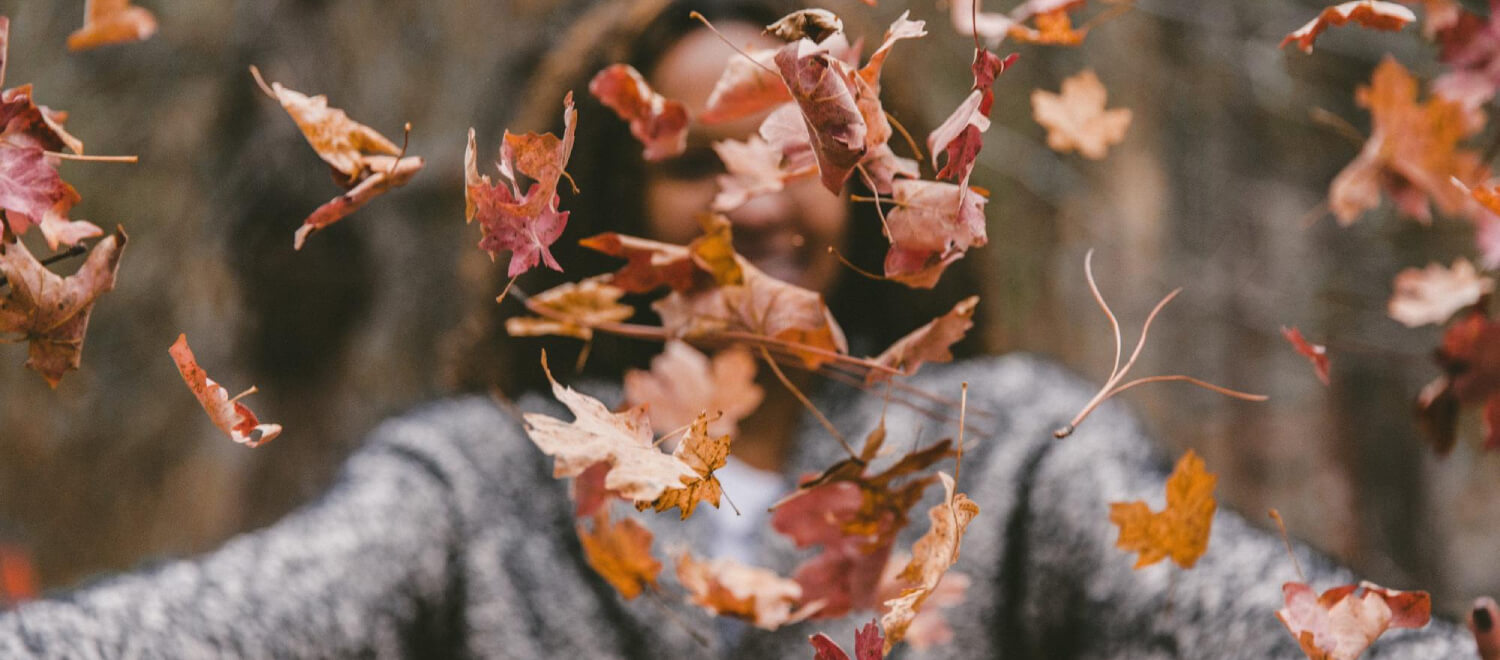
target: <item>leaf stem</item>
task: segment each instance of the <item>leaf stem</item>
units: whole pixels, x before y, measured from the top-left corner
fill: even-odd
[[[842,446],[852,459],[859,461],[858,454],[839,431],[791,381],[780,368],[765,347],[761,345],[760,351],[764,360],[784,386],[812,413],[819,422]]]
[[[88,162],[115,163],[137,163],[139,159],[136,155],[120,156],[100,156],[94,155],[72,154],[63,152],[47,151],[43,151],[46,156],[54,157],[65,160]]]

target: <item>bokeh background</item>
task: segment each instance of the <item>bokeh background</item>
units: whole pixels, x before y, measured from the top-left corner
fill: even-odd
[[[496,138],[519,104],[519,84],[537,56],[589,2],[582,0],[239,0],[137,0],[161,21],[160,34],[142,43],[70,55],[63,42],[82,21],[84,1],[0,1],[0,13],[13,19],[6,86],[35,83],[38,101],[73,113],[67,127],[95,154],[138,154],[139,165],[66,163],[62,173],[84,196],[74,215],[131,234],[116,290],[96,306],[81,368],[54,390],[23,366],[24,346],[0,346],[0,539],[29,549],[43,588],[58,589],[153,559],[205,551],[234,534],[267,524],[319,493],[366,432],[383,418],[448,391],[444,354],[468,304],[494,293],[464,286],[496,269],[474,246],[478,231],[462,222],[462,152],[468,127]],[[1383,208],[1340,230],[1320,208],[1330,180],[1358,151],[1358,143],[1310,117],[1318,107],[1369,130],[1352,94],[1385,52],[1430,79],[1436,54],[1412,26],[1398,35],[1337,28],[1324,36],[1312,56],[1276,48],[1282,36],[1313,16],[1324,3],[1286,0],[1138,0],[1136,9],[1094,30],[1080,50],[1019,46],[1020,64],[1004,76],[974,182],[991,190],[989,246],[970,253],[988,273],[981,305],[998,348],[1049,353],[1094,380],[1106,377],[1114,343],[1083,282],[1083,254],[1093,247],[1096,272],[1131,341],[1150,305],[1176,285],[1187,289],[1161,317],[1136,373],[1184,373],[1272,397],[1268,404],[1243,403],[1172,384],[1125,395],[1171,455],[1194,446],[1220,476],[1221,502],[1264,524],[1266,507],[1280,508],[1293,532],[1389,587],[1429,589],[1449,614],[1480,593],[1500,593],[1500,458],[1481,453],[1474,424],[1453,454],[1440,460],[1423,444],[1412,415],[1415,392],[1437,372],[1428,360],[1438,329],[1408,330],[1383,314],[1391,277],[1401,269],[1472,253],[1470,226],[1458,219],[1421,227]],[[418,178],[292,251],[291,234],[306,214],[339,191],[279,106],[259,94],[246,70],[252,64],[293,89],[324,94],[353,117],[399,140],[403,122],[413,123],[409,151],[429,161]],[[849,1],[828,4],[871,38],[903,8],[928,21],[929,38],[897,46],[897,57],[920,85],[928,122],[943,118],[968,91],[971,47],[932,0],[882,0],[876,9]],[[1110,90],[1110,105],[1135,111],[1128,138],[1100,163],[1051,152],[1031,115],[1029,94],[1092,67]],[[250,452],[217,434],[182,384],[165,350],[184,331],[209,372],[234,390],[256,383],[250,406],[288,431],[272,445]],[[1333,353],[1333,385],[1324,388],[1278,333],[1293,324]]]

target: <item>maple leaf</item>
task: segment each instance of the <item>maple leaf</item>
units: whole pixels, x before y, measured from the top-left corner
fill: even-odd
[[[1310,343],[1304,338],[1299,329],[1283,327],[1281,331],[1283,336],[1294,348],[1300,354],[1311,363],[1318,378],[1325,386],[1330,384],[1329,368],[1330,368],[1326,346]]]
[[[884,275],[914,288],[933,288],[946,267],[963,256],[968,248],[985,245],[987,241],[984,212],[987,199],[978,189],[941,182],[917,180],[899,180],[892,184],[892,196],[895,207],[886,217],[887,235],[891,243],[884,262]]]
[[[860,161],[871,188],[881,194],[888,194],[895,177],[918,178],[919,170],[916,160],[896,156],[887,144],[892,134],[892,127],[879,98],[881,73],[886,59],[896,42],[926,36],[924,21],[908,20],[909,11],[899,15],[888,28],[881,44],[863,67],[858,70],[855,79],[855,100],[867,127],[865,134],[865,152]]]
[[[693,262],[691,253],[686,246],[665,243],[612,232],[607,232],[579,240],[580,245],[609,255],[626,259],[627,263],[609,277],[608,283],[631,293],[646,293],[666,285],[676,292],[695,288],[701,272]]]
[[[978,296],[971,296],[957,303],[952,310],[896,341],[876,358],[875,362],[900,371],[909,376],[914,374],[923,362],[947,362],[952,360],[951,346],[962,339],[969,329],[973,327],[972,317],[979,300]],[[890,372],[872,370],[866,378],[866,384],[870,385],[890,377]]]
[[[575,477],[597,463],[604,462],[612,466],[604,480],[604,487],[636,502],[652,502],[670,488],[677,488],[698,480],[700,476],[692,467],[675,457],[664,453],[654,446],[651,428],[644,410],[637,408],[621,413],[613,413],[598,400],[558,384],[547,367],[544,353],[542,365],[555,397],[574,414],[575,420],[570,423],[539,413],[524,414],[527,434],[543,453],[554,457],[554,478]]]
[[[743,564],[731,558],[721,558],[705,561],[694,559],[691,554],[685,553],[677,558],[676,571],[678,580],[688,592],[690,602],[716,615],[742,619],[763,630],[773,630],[783,625],[799,621],[812,611],[810,608],[792,609],[802,598],[802,590],[796,582],[782,577],[767,569]]]
[[[737,422],[747,416],[759,406],[764,396],[764,390],[754,382],[756,370],[755,359],[747,349],[737,346],[719,352],[711,359],[681,341],[668,341],[662,353],[652,359],[650,371],[628,370],[624,379],[625,399],[632,405],[647,405],[653,427],[669,429],[687,425],[704,412],[719,413],[718,418],[708,424],[707,433],[712,436],[737,435]]]
[[[898,533],[907,526],[909,510],[919,501],[926,487],[937,478],[931,475],[907,479],[954,453],[947,439],[906,455],[881,473],[865,475],[866,461],[872,458],[882,436],[879,430],[860,459],[845,459],[800,485],[798,490],[773,506],[772,528],[791,539],[798,547],[823,546],[823,551],[800,565],[793,576],[802,586],[808,602],[822,601],[819,617],[837,617],[856,609],[873,608],[877,603],[880,578]]]
[[[1332,588],[1319,595],[1308,585],[1297,582],[1287,582],[1283,587],[1285,606],[1275,613],[1297,641],[1304,653],[1312,660],[1354,660],[1389,628],[1422,628],[1429,622],[1431,609],[1430,595],[1423,591],[1410,592],[1386,589],[1369,582]]]
[[[115,233],[96,244],[83,264],[76,273],[65,278],[53,273],[34,257],[18,239],[11,243],[0,242],[0,273],[9,281],[9,291],[0,301],[0,334],[16,333],[29,342],[27,366],[36,371],[55,389],[65,372],[78,369],[91,310],[100,295],[113,289],[119,261],[128,238],[121,227]]]
[[[325,95],[308,96],[274,82],[267,84],[253,65],[249,70],[262,91],[278,102],[293,120],[316,153],[340,176],[335,179],[349,191],[322,205],[307,218],[294,234],[294,249],[301,250],[308,236],[348,216],[384,192],[408,183],[426,163],[421,157],[403,157],[403,151],[374,129],[353,120],[341,109],[329,107]]]
[[[753,136],[747,141],[730,140],[716,141],[712,146],[725,166],[727,174],[718,175],[717,180],[720,189],[710,207],[717,212],[731,212],[753,197],[781,191],[786,181],[796,175],[782,169],[783,149],[758,136]]]
[[[674,451],[673,456],[696,471],[699,478],[679,488],[668,488],[653,502],[636,502],[637,511],[652,508],[659,513],[675,507],[680,509],[682,520],[691,516],[699,502],[706,502],[718,509],[722,489],[721,484],[712,473],[726,464],[731,442],[730,435],[711,436],[708,430],[708,414],[700,414]]]
[[[1033,91],[1031,98],[1035,120],[1048,129],[1048,147],[1063,154],[1075,150],[1085,157],[1095,160],[1104,158],[1109,146],[1121,142],[1131,122],[1132,115],[1129,109],[1105,110],[1107,92],[1092,70],[1086,70],[1063,81],[1060,95],[1038,89]]]
[[[797,345],[793,351],[807,369],[815,369],[830,360],[829,353],[847,354],[847,341],[820,294],[776,279],[760,271],[739,255],[734,255],[743,279],[740,284],[720,285],[684,292],[675,291],[652,304],[669,336],[687,339],[703,337],[727,331],[743,332]]]
[[[573,147],[577,114],[570,91],[564,98],[564,136],[560,139],[551,134],[504,134],[497,167],[505,182],[497,184],[478,172],[474,133],[471,127],[465,157],[466,221],[480,220],[484,235],[478,246],[495,258],[502,249],[513,252],[507,275],[513,278],[541,263],[556,271],[563,271],[548,249],[558,238],[566,225],[569,212],[557,210],[558,196],[556,192],[559,181],[566,173],[565,169]],[[519,174],[535,180],[525,194],[521,194]]]
[[[1475,308],[1460,316],[1449,325],[1434,356],[1444,374],[1423,388],[1418,399],[1418,409],[1435,450],[1440,456],[1448,453],[1454,447],[1457,418],[1462,404],[1484,403],[1485,411],[1481,418],[1484,424],[1485,449],[1500,449],[1500,325],[1490,320],[1482,310]]]
[[[68,36],[67,45],[70,51],[88,50],[106,45],[147,40],[157,31],[157,22],[152,13],[141,7],[132,6],[130,0],[87,0],[85,7],[85,19],[83,27]]]
[[[855,660],[880,660],[883,656],[884,639],[876,620],[858,628],[855,637]],[[825,633],[818,633],[808,638],[815,650],[815,660],[850,660],[849,656],[830,638]]]
[[[633,518],[623,518],[616,522],[610,521],[607,511],[601,510],[595,515],[591,531],[580,523],[575,527],[588,564],[627,600],[633,599],[641,594],[647,586],[654,588],[663,565],[651,555],[652,533]]]
[[[1480,276],[1472,264],[1465,259],[1459,258],[1454,261],[1451,269],[1435,263],[1428,265],[1425,269],[1409,268],[1398,273],[1393,282],[1393,293],[1388,305],[1388,316],[1410,327],[1444,323],[1457,311],[1475,304],[1494,291],[1495,282],[1492,278]]]
[[[184,334],[180,334],[178,338],[170,348],[169,352],[185,382],[206,412],[213,424],[237,443],[253,448],[272,441],[282,432],[282,426],[275,424],[262,424],[251,410],[239,402],[240,398],[257,390],[253,387],[241,394],[231,398],[225,388],[210,378],[197,362]]]
[[[1203,460],[1190,448],[1180,459],[1166,483],[1166,508],[1160,512],[1152,512],[1144,501],[1110,503],[1110,521],[1121,528],[1117,547],[1128,552],[1138,552],[1139,556],[1133,568],[1138,569],[1151,565],[1168,557],[1184,568],[1191,568],[1206,549],[1216,506],[1213,493],[1217,477],[1205,470]]]
[[[881,626],[885,633],[884,651],[888,653],[893,646],[904,639],[907,631],[926,600],[936,589],[944,574],[959,559],[959,549],[966,527],[980,512],[979,506],[962,493],[955,493],[954,478],[941,471],[938,475],[945,489],[945,501],[929,509],[930,529],[912,546],[912,559],[897,577],[917,585],[902,591],[900,596],[883,602],[888,611],[880,617]]]
[[[799,108],[810,136],[822,184],[834,194],[839,194],[845,182],[866,153],[868,126],[858,100],[858,84],[856,72],[847,64],[831,55],[827,48],[802,39],[782,47],[777,53],[775,60],[782,78]]]
[[[1294,41],[1304,53],[1311,53],[1317,37],[1329,27],[1340,26],[1353,22],[1364,27],[1390,31],[1398,31],[1411,22],[1416,20],[1415,14],[1408,8],[1397,3],[1378,0],[1355,0],[1326,8],[1316,17],[1298,29],[1288,34],[1279,45],[1283,48]]]
[[[1019,22],[1009,26],[1007,35],[1018,42],[1043,45],[1072,46],[1080,45],[1087,35],[1088,27],[1073,28],[1069,9],[1057,9],[1035,14],[1034,19],[1036,27],[1030,28]]]
[[[985,49],[976,49],[972,68],[974,83],[970,94],[940,126],[929,134],[927,144],[934,169],[939,168],[939,155],[946,156],[946,162],[937,173],[937,178],[949,180],[966,187],[982,144],[982,136],[990,127],[989,115],[993,102],[993,92],[991,88],[995,79],[1017,60],[1018,54],[1013,53],[1003,59]]]
[[[791,95],[778,74],[774,70],[777,48],[755,49],[743,55],[731,58],[707,99],[702,114],[696,119],[705,124],[721,123],[753,115],[792,100]]]
[[[679,101],[667,99],[653,91],[642,75],[628,64],[613,64],[600,71],[589,83],[589,92],[628,123],[631,133],[645,146],[644,159],[648,161],[663,160],[680,154],[685,150],[689,119],[689,115],[685,105]]]
[[[1388,56],[1375,69],[1370,86],[1358,88],[1356,103],[1371,110],[1373,128],[1369,139],[1357,157],[1330,184],[1329,205],[1341,226],[1351,224],[1365,211],[1378,206],[1381,188],[1390,196],[1401,213],[1425,223],[1431,220],[1429,201],[1445,214],[1462,213],[1471,202],[1463,190],[1451,184],[1452,178],[1469,185],[1486,178],[1486,170],[1475,153],[1457,147],[1460,141],[1474,132],[1461,105],[1436,96],[1418,105],[1418,82],[1395,59]]]
[[[543,317],[514,317],[506,320],[506,331],[511,336],[540,336],[549,335],[566,336],[588,341],[593,337],[593,327],[600,324],[621,322],[634,315],[634,308],[619,302],[625,291],[606,282],[604,277],[593,277],[576,283],[568,282],[533,296],[527,302],[528,309],[542,308],[553,313]],[[669,428],[683,424],[662,425]]]

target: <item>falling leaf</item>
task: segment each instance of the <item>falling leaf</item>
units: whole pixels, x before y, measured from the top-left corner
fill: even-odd
[[[1444,374],[1423,388],[1418,399],[1418,411],[1438,455],[1449,453],[1456,441],[1457,417],[1463,404],[1483,404],[1486,412],[1481,417],[1484,427],[1485,449],[1500,449],[1500,395],[1500,324],[1490,320],[1484,311],[1476,308],[1461,315],[1449,324],[1433,357]]]
[[[652,533],[637,521],[627,517],[614,522],[609,519],[607,511],[600,510],[594,517],[592,531],[580,523],[576,528],[588,564],[627,600],[634,599],[648,586],[654,588],[663,565],[651,555]]]
[[[909,10],[897,17],[886,31],[882,43],[871,56],[867,63],[857,71],[854,80],[855,102],[866,124],[864,153],[858,165],[863,168],[865,183],[879,194],[889,194],[892,183],[898,177],[913,179],[919,177],[919,166],[915,160],[897,156],[888,145],[892,132],[892,127],[880,100],[881,75],[886,60],[897,41],[926,37],[925,22],[908,20]]]
[[[876,620],[872,621],[858,629],[855,636],[855,653],[854,660],[880,660],[883,656],[884,639]],[[808,638],[815,650],[815,660],[850,660],[849,656],[830,638],[825,633],[818,633]]]
[[[964,255],[968,248],[987,244],[984,210],[987,200],[979,190],[947,183],[918,180],[895,181],[892,188],[894,208],[885,218],[891,244],[884,262],[885,276],[916,288],[933,288],[946,267]]]
[[[1013,53],[1003,59],[985,49],[977,49],[971,69],[974,77],[973,87],[969,95],[941,125],[928,136],[927,143],[933,167],[938,168],[940,155],[946,157],[946,162],[937,173],[937,178],[952,181],[962,186],[966,186],[982,144],[982,136],[990,127],[989,115],[993,102],[992,86],[995,79],[1017,60],[1018,54]]]
[[[1009,33],[1011,28],[1016,24],[1016,20],[1002,13],[983,11],[979,9],[980,0],[951,0],[948,4],[950,11],[950,19],[955,30],[958,34],[966,36],[977,36],[987,41],[991,47],[998,45]]]
[[[646,293],[666,285],[675,291],[685,291],[695,288],[701,272],[693,262],[691,253],[686,246],[665,243],[612,232],[608,232],[580,240],[580,245],[609,255],[626,259],[628,263],[609,277],[608,283],[631,293]]]
[[[1401,213],[1425,223],[1431,220],[1429,201],[1445,214],[1463,213],[1471,203],[1467,193],[1450,183],[1454,178],[1469,186],[1488,176],[1476,153],[1458,147],[1458,143],[1473,132],[1460,105],[1436,96],[1418,105],[1418,83],[1394,58],[1387,56],[1375,70],[1370,87],[1361,87],[1355,96],[1358,104],[1371,110],[1373,128],[1369,139],[1357,157],[1330,184],[1329,206],[1341,225],[1352,224],[1364,211],[1378,207],[1382,188],[1392,199]]]
[[[564,98],[564,136],[560,139],[551,134],[504,134],[497,167],[504,181],[497,184],[478,172],[474,133],[471,127],[465,156],[466,222],[479,218],[484,235],[479,244],[494,259],[502,249],[513,252],[508,269],[508,276],[515,277],[540,263],[558,271],[563,271],[548,249],[561,236],[570,212],[558,210],[557,186],[563,175],[573,147],[577,114],[569,92]],[[519,175],[533,178],[532,186],[522,195]]]
[[[208,414],[213,424],[236,442],[254,448],[271,441],[281,433],[282,427],[276,424],[262,424],[251,410],[239,402],[240,398],[257,390],[253,387],[232,399],[225,388],[210,378],[197,362],[183,333],[170,348],[169,352],[188,387]]]
[[[90,50],[101,46],[129,42],[143,41],[151,37],[157,30],[157,21],[150,11],[140,7],[132,6],[130,0],[87,0],[85,7],[85,19],[83,27],[69,35],[67,44],[70,51]]]
[[[908,523],[908,514],[935,476],[915,476],[938,461],[953,455],[952,442],[945,440],[906,455],[880,473],[865,474],[867,458],[843,460],[799,486],[798,490],[773,506],[772,527],[800,547],[823,546],[822,551],[799,566],[794,575],[809,602],[822,601],[819,617],[839,617],[852,610],[875,608],[882,575],[897,535]],[[866,452],[878,446],[873,442]]]
[[[714,211],[726,213],[737,209],[750,199],[758,196],[777,192],[783,189],[786,181],[802,173],[787,172],[782,166],[783,149],[756,135],[746,141],[730,140],[717,141],[712,146],[725,166],[727,174],[718,175],[717,180],[720,189],[711,206]]]
[[[1068,9],[1059,9],[1036,14],[1033,18],[1037,27],[1031,28],[1019,23],[1011,25],[1008,30],[1008,36],[1021,43],[1063,46],[1076,46],[1082,43],[1088,32],[1088,27],[1074,28]]]
[[[1325,385],[1331,384],[1329,372],[1330,367],[1326,346],[1310,343],[1304,338],[1299,329],[1282,327],[1281,331],[1283,336],[1294,348],[1297,352],[1303,356],[1311,363],[1318,378]]]
[[[1297,582],[1287,582],[1283,587],[1285,606],[1275,614],[1296,639],[1304,653],[1312,660],[1354,660],[1389,628],[1422,628],[1429,622],[1431,610],[1430,595],[1421,591],[1410,592],[1385,589],[1369,582],[1333,588],[1319,595],[1308,585]]]
[[[961,301],[950,311],[898,340],[875,359],[877,363],[900,371],[909,376],[914,374],[923,362],[947,362],[952,360],[951,346],[962,339],[969,329],[973,327],[972,317],[979,300],[978,296],[971,296]],[[866,378],[867,385],[889,378],[889,372],[872,370]]]
[[[685,553],[678,557],[676,569],[678,580],[688,592],[690,602],[716,615],[742,619],[763,630],[773,630],[785,624],[796,622],[810,613],[806,608],[798,612],[793,609],[802,597],[802,591],[796,582],[782,577],[767,569],[746,565],[730,558],[720,558],[706,561],[694,559],[690,554]]]
[[[102,235],[102,229],[88,222],[69,220],[68,215],[81,198],[74,188],[63,180],[57,170],[58,158],[47,153],[68,150],[76,154],[83,154],[83,143],[62,128],[68,114],[34,103],[32,88],[29,84],[0,92],[0,209],[5,210],[10,231],[23,236],[31,226],[38,225],[50,249],[56,250],[61,245],[75,245],[81,240]],[[9,19],[0,16],[0,82],[3,78],[9,30]]]
[[[827,38],[843,31],[842,21],[833,13],[824,9],[805,9],[792,12],[770,25],[766,26],[765,32],[785,41],[792,42],[807,39],[814,43],[822,42]]]
[[[19,240],[8,244],[0,242],[0,273],[9,281],[9,291],[0,301],[0,334],[16,333],[29,342],[27,367],[37,371],[54,389],[66,372],[78,369],[91,310],[100,295],[113,289],[119,263],[127,238],[122,228],[117,228],[115,233],[94,246],[85,262],[76,273],[65,278],[52,273],[33,256]]]
[[[667,99],[653,91],[642,75],[630,65],[614,64],[600,71],[589,83],[589,92],[629,124],[631,133],[645,146],[644,158],[648,161],[658,161],[681,154],[685,150],[689,119],[689,114],[684,104],[679,101]]]
[[[710,124],[726,122],[757,114],[786,102],[792,101],[792,97],[774,67],[777,48],[756,49],[730,59],[706,101],[703,113],[697,118],[701,123]]]
[[[369,167],[369,174],[347,192],[322,205],[309,216],[294,234],[294,249],[301,250],[308,236],[340,220],[356,211],[377,197],[392,189],[405,185],[421,170],[425,163],[421,157],[407,157],[399,158],[375,155],[367,157],[366,162]]]
[[[940,579],[937,586],[923,603],[923,607],[908,626],[904,641],[914,649],[922,650],[952,643],[954,633],[942,611],[962,605],[966,601],[967,593],[972,581],[965,573],[949,570]],[[899,578],[901,571],[910,561],[911,557],[905,553],[898,553],[891,558],[880,578],[879,598],[882,602],[897,598],[905,589],[917,586],[912,582]]]
[[[1160,512],[1152,512],[1144,501],[1110,503],[1110,521],[1119,526],[1121,532],[1116,546],[1127,552],[1139,552],[1139,557],[1133,568],[1140,569],[1169,557],[1183,568],[1191,568],[1205,551],[1209,540],[1216,503],[1212,495],[1218,478],[1205,470],[1203,460],[1190,448],[1181,458],[1166,483],[1166,508]]]
[[[1092,70],[1086,70],[1063,81],[1060,95],[1038,89],[1033,91],[1031,99],[1035,120],[1048,129],[1048,147],[1063,154],[1075,150],[1085,157],[1095,160],[1104,159],[1109,146],[1121,142],[1131,122],[1132,115],[1129,109],[1105,110],[1107,92]]]
[[[799,40],[782,47],[774,58],[781,76],[799,107],[811,138],[822,183],[834,194],[840,194],[842,187],[866,152],[868,127],[857,100],[858,88],[857,75],[850,66],[831,55],[827,49],[807,40]]]
[[[632,405],[647,405],[653,427],[664,429],[678,428],[687,425],[703,412],[718,413],[719,417],[708,425],[707,433],[712,436],[737,435],[737,423],[756,409],[764,397],[764,390],[755,383],[755,359],[748,350],[737,346],[719,352],[711,359],[681,341],[669,341],[661,354],[652,359],[650,371],[630,370],[624,376],[625,399]]]
[[[329,107],[325,95],[308,96],[274,82],[267,84],[253,65],[250,70],[261,90],[277,101],[294,121],[314,151],[340,176],[339,183],[350,190],[316,209],[297,230],[294,237],[294,249],[301,250],[308,236],[348,216],[384,192],[408,183],[425,164],[421,157],[402,157],[402,150],[374,129],[350,119],[342,109]]]
[[[1312,53],[1314,43],[1320,34],[1330,27],[1340,26],[1353,22],[1364,27],[1390,31],[1397,31],[1416,19],[1415,14],[1408,8],[1399,4],[1377,0],[1357,0],[1325,8],[1319,15],[1298,29],[1288,34],[1279,45],[1283,48],[1294,41],[1304,53]]]
[[[705,288],[684,292],[675,291],[651,305],[661,318],[663,326],[672,337],[691,339],[727,332],[741,332],[796,345],[794,352],[806,368],[814,370],[831,359],[830,354],[848,354],[847,341],[820,294],[770,277],[736,254],[736,259],[743,276],[743,284]]]
[[[1434,263],[1423,269],[1410,268],[1402,270],[1393,281],[1393,293],[1388,305],[1389,316],[1410,328],[1428,324],[1440,324],[1448,320],[1455,312],[1472,305],[1493,292],[1495,283],[1492,278],[1480,276],[1472,264],[1465,259],[1459,258],[1454,261],[1451,269]]]
[[[574,337],[586,341],[592,338],[594,325],[623,322],[634,314],[634,308],[619,302],[625,291],[597,277],[586,279],[576,283],[567,282],[531,297],[527,304],[529,308],[542,308],[564,318],[560,320],[551,316],[537,317],[514,317],[506,320],[506,331],[511,336],[543,336],[550,335]]]
[[[881,616],[881,626],[885,633],[884,651],[888,653],[893,646],[903,640],[909,627],[930,595],[935,591],[944,574],[958,560],[961,541],[967,526],[980,512],[979,506],[962,493],[955,493],[955,482],[948,473],[941,472],[937,474],[945,489],[945,501],[929,510],[930,529],[912,546],[912,559],[897,577],[917,585],[903,591],[899,597],[885,601],[886,613]]]
[[[713,472],[726,464],[731,442],[730,435],[711,436],[708,430],[708,414],[700,414],[674,451],[673,456],[692,468],[699,478],[679,488],[668,488],[653,502],[636,502],[637,510],[652,508],[657,512],[663,512],[675,507],[680,509],[682,520],[691,516],[699,502],[707,502],[717,509],[723,490]]]
[[[598,400],[558,384],[552,377],[543,356],[542,367],[551,384],[554,396],[575,415],[574,422],[565,422],[536,412],[524,415],[528,435],[543,453],[554,457],[554,478],[575,477],[597,463],[604,462],[611,466],[604,483],[605,488],[637,502],[653,502],[667,490],[700,480],[699,474],[680,459],[664,453],[654,446],[651,427],[644,411],[638,407],[622,413],[613,413]]]

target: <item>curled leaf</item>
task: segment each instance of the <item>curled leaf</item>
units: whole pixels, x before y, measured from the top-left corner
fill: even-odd
[[[85,7],[85,21],[82,27],[68,36],[67,45],[70,51],[88,50],[106,45],[147,40],[156,32],[158,26],[155,17],[146,9],[131,5],[130,0],[87,0]]]
[[[589,92],[629,124],[631,133],[645,146],[644,158],[648,161],[663,160],[680,154],[685,150],[689,119],[685,105],[679,101],[668,99],[653,91],[642,75],[630,65],[614,64],[600,71],[589,83]]]
[[[276,424],[262,424],[251,410],[237,401],[240,397],[255,391],[254,387],[242,394],[233,398],[229,396],[227,390],[210,378],[197,362],[184,334],[180,334],[175,343],[170,347],[169,352],[185,382],[209,416],[214,425],[236,442],[254,448],[271,441],[280,434],[282,427]]]
[[[75,274],[64,278],[53,273],[34,257],[19,240],[8,244],[0,242],[0,273],[9,281],[9,290],[0,301],[0,335],[14,333],[29,342],[26,366],[38,372],[52,387],[56,387],[65,373],[78,368],[91,311],[99,296],[114,289],[120,258],[127,240],[124,230],[118,227],[115,233],[95,245],[84,263]]]
[[[1292,345],[1294,349],[1311,363],[1318,378],[1324,385],[1328,385],[1330,381],[1329,371],[1330,367],[1326,346],[1309,343],[1303,336],[1299,329],[1282,327],[1281,331],[1284,338]]]
[[[1289,582],[1283,586],[1285,606],[1275,614],[1297,640],[1304,653],[1312,660],[1354,660],[1389,628],[1422,628],[1430,621],[1431,604],[1429,594],[1421,591],[1410,592],[1386,589],[1369,582],[1333,588],[1318,595],[1308,584]]]
[[[929,509],[930,529],[912,546],[912,559],[897,577],[916,585],[904,590],[898,597],[885,601],[886,613],[882,615],[880,621],[885,633],[884,651],[888,653],[893,646],[905,638],[907,631],[928,597],[932,595],[948,569],[958,560],[961,541],[968,525],[979,513],[979,506],[962,493],[955,493],[955,482],[949,474],[940,472],[938,475],[945,489],[945,501]]]
[[[833,35],[843,32],[843,22],[833,13],[824,9],[803,9],[791,13],[765,28],[765,32],[786,41],[791,42],[807,39],[814,43],[820,42]]]
[[[1415,14],[1408,8],[1400,4],[1378,0],[1355,0],[1326,8],[1316,17],[1298,29],[1288,34],[1279,45],[1283,47],[1294,42],[1305,53],[1312,52],[1314,43],[1320,34],[1330,27],[1341,26],[1351,22],[1372,29],[1395,31],[1416,20]]]
[[[802,599],[802,591],[796,582],[782,577],[767,569],[746,565],[727,557],[705,561],[694,558],[685,552],[677,560],[677,578],[688,593],[690,602],[716,615],[742,619],[761,629],[772,630],[801,619],[810,611],[794,611],[794,606]]]
[[[978,296],[971,296],[957,303],[952,310],[898,340],[874,360],[878,363],[901,371],[908,375],[914,374],[923,362],[947,362],[952,360],[951,346],[961,340],[973,325],[972,317],[979,300]],[[886,379],[891,374],[873,370],[866,378],[867,385]]]

